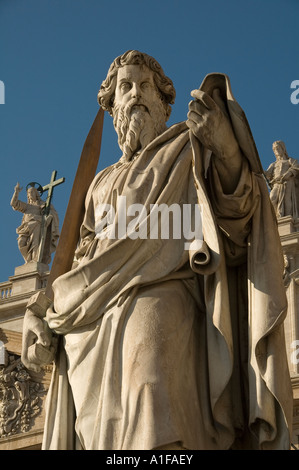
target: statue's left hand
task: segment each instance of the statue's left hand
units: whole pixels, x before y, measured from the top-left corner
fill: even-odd
[[[232,128],[231,124],[224,107],[224,104],[221,98],[219,89],[215,89],[211,98],[207,93],[200,90],[192,90],[191,95],[195,100],[190,102],[188,115],[187,126],[191,129],[193,133],[202,143],[206,147],[212,151],[217,156],[221,158],[228,159],[233,158],[238,151],[239,147]]]
[[[53,216],[54,215],[50,214],[46,217],[46,226],[48,227],[52,221],[53,220]]]
[[[30,298],[25,314],[23,328],[22,351],[22,355],[21,359],[25,367],[36,372],[40,371],[42,366],[49,364],[54,360],[57,346],[57,338],[54,336],[45,319],[46,310],[50,304],[50,302],[42,291]]]

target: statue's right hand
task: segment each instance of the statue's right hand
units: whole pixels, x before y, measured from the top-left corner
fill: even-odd
[[[57,346],[57,339],[53,334],[46,321],[44,318],[48,307],[51,303],[44,293],[40,292],[34,295],[29,301],[25,314],[23,326],[22,353],[21,359],[25,367],[36,372],[40,371],[42,366],[49,364],[54,360]]]
[[[22,189],[23,189],[20,185],[18,181],[17,183],[14,189],[15,189],[15,191],[19,193]]]

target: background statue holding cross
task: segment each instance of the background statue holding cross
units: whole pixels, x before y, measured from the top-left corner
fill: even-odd
[[[64,178],[55,181],[57,171],[53,171],[50,183],[42,187],[41,185],[35,182],[31,182],[26,186],[27,196],[27,202],[19,201],[19,194],[22,189],[18,182],[15,187],[13,196],[10,203],[13,209],[24,213],[21,225],[17,228],[18,240],[18,247],[26,263],[33,261],[42,263],[48,265],[51,261],[51,254],[55,251],[59,235],[59,222],[58,215],[51,202],[52,200],[54,187],[64,182]],[[48,191],[46,202],[42,200],[41,196],[46,191]]]

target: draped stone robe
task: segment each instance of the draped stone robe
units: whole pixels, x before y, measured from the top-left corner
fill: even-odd
[[[221,89],[244,159],[240,180],[233,194],[224,194],[214,160],[187,128],[184,122],[173,126],[155,140],[133,161],[113,165],[99,173],[91,186],[86,199],[86,212],[77,253],[79,264],[73,270],[57,279],[54,284],[54,304],[47,312],[48,325],[62,337],[49,392],[43,449],[112,449],[117,450],[152,449],[177,441],[186,449],[225,449],[234,448],[289,449],[292,411],[292,396],[284,343],[283,320],[286,313],[286,299],[282,279],[283,265],[275,218],[250,130],[243,112],[233,98],[227,76],[213,75],[207,77],[201,88],[208,91],[216,86]],[[103,238],[98,237],[96,215],[99,204],[108,203],[116,209],[120,195],[126,196],[127,206],[137,202],[145,206],[149,220],[151,204],[201,204],[204,242],[200,250],[186,249],[184,236],[179,239]],[[120,222],[116,210],[116,226]],[[110,230],[109,223],[102,230]]]
[[[13,209],[23,213],[22,224],[17,228],[16,232],[18,235],[19,248],[23,257],[26,262],[34,261],[38,261],[39,247],[42,234],[42,215],[45,204],[44,202],[33,204],[17,200],[12,205]],[[45,243],[43,251],[42,262],[49,265],[51,261],[51,254],[55,251],[59,234],[59,220],[57,212],[52,205],[50,207],[49,224],[47,229]],[[22,238],[25,241],[21,242]]]

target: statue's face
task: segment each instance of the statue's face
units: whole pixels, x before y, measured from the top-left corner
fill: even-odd
[[[278,143],[277,143],[273,145],[273,150],[275,155],[278,160],[284,159],[285,157],[285,155],[282,146]]]
[[[136,107],[140,107],[144,110],[146,102],[153,103],[156,101],[161,101],[154,82],[153,73],[148,67],[139,65],[125,65],[118,70],[117,81],[115,93],[114,106],[116,107],[126,105],[131,99],[136,99],[141,104],[136,104]]]
[[[145,148],[154,138],[162,133],[166,128],[166,111],[165,104],[162,99],[154,82],[154,74],[146,65],[125,65],[118,70],[117,80],[113,108],[113,118],[114,126],[118,135],[118,141],[125,160],[129,160],[135,153]]]
[[[33,201],[33,203],[37,201],[37,192],[36,188],[32,187],[30,187],[29,189],[28,187],[27,193],[28,201],[32,203]]]

